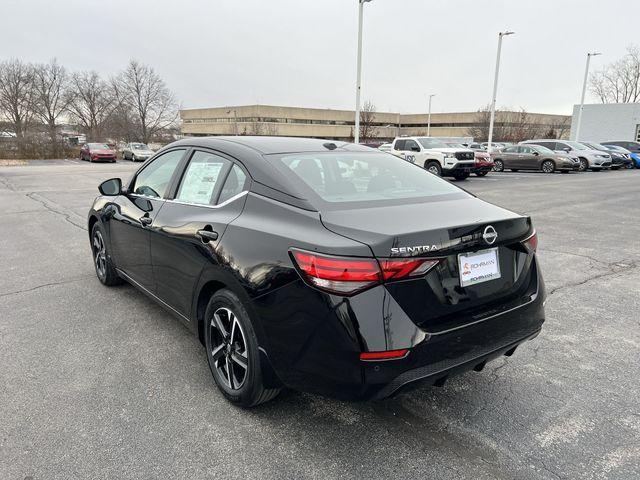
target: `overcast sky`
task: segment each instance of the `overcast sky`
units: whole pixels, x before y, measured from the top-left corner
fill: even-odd
[[[0,34],[0,58],[17,57],[27,61],[46,61],[54,56],[70,69],[95,70],[106,76],[113,75],[133,57],[155,67],[185,108],[261,103],[279,105],[330,108],[353,108],[354,100],[358,0],[3,0]],[[379,111],[425,112],[427,94],[436,93],[432,111],[473,111],[490,101],[498,31],[511,28],[517,34],[504,40],[497,106],[522,107],[532,112],[568,113],[579,99],[586,53],[595,49],[604,53],[591,63],[595,69],[622,56],[628,44],[640,42],[640,0],[375,0],[365,5],[363,51],[363,100],[371,100]]]

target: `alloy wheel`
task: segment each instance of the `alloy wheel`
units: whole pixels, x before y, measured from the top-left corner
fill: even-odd
[[[500,172],[504,170],[504,166],[502,161],[500,160],[496,160],[494,163],[493,171]]]
[[[554,170],[554,166],[552,162],[550,161],[544,161],[542,165],[542,171],[545,173],[552,173]]]
[[[429,172],[435,175],[439,175],[438,167],[434,164],[430,166],[429,165],[428,170]]]
[[[99,276],[102,278],[106,275],[106,249],[105,245],[104,240],[100,231],[96,229],[93,239],[94,263]]]
[[[229,308],[221,307],[216,310],[212,316],[210,333],[211,357],[214,367],[222,381],[232,390],[238,390],[244,385],[248,372],[248,355],[246,338],[242,327],[236,315]]]
[[[587,170],[589,166],[588,163],[589,162],[585,159],[580,159],[580,164],[579,171],[583,172]]]

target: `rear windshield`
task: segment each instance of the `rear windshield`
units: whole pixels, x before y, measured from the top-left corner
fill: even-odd
[[[89,143],[88,146],[92,149],[100,149],[107,150],[109,149],[108,145],[101,143]]]
[[[370,153],[358,152],[321,152],[282,155],[278,160],[288,173],[318,196],[322,200],[331,204],[350,204],[359,202],[388,203],[395,200],[418,199],[450,194],[465,194],[461,189],[417,166],[397,157],[387,154],[374,152]]]

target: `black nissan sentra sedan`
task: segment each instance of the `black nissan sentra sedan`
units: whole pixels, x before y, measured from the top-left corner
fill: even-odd
[[[283,387],[346,399],[381,399],[418,383],[440,385],[451,375],[471,369],[481,370],[489,359],[512,354],[521,343],[538,335],[544,320],[544,285],[536,257],[537,237],[530,219],[488,203],[417,166],[389,154],[353,144],[313,139],[266,137],[189,138],[170,144],[144,163],[126,184],[115,178],[102,183],[87,220],[97,277],[108,287],[126,280],[176,315],[202,342],[216,384],[229,401],[247,408],[274,398]]]

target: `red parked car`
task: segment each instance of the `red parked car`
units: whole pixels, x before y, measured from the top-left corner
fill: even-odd
[[[80,160],[86,160],[90,162],[101,161],[116,162],[116,151],[103,143],[87,143],[80,149]]]
[[[494,163],[489,154],[485,151],[477,150],[473,148],[474,152],[475,165],[471,172],[476,174],[478,176],[485,176],[489,171],[493,170]],[[462,148],[470,148],[458,143],[447,143],[447,145],[451,147]]]
[[[475,162],[474,169],[471,171],[478,176],[484,176],[490,171],[494,169],[494,163],[489,153],[481,151],[475,151]]]

